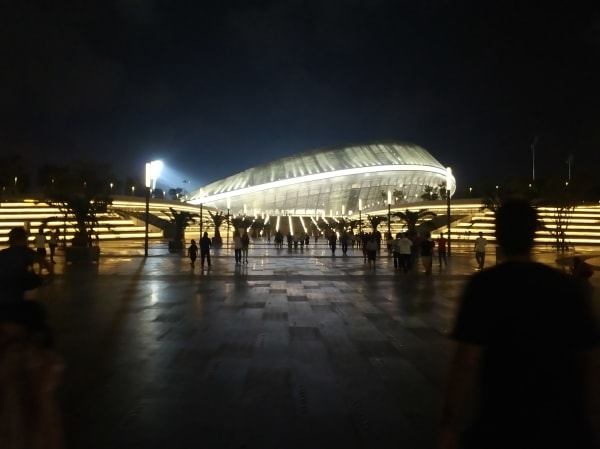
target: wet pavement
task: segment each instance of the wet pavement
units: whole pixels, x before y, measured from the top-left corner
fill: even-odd
[[[398,273],[384,250],[375,270],[369,270],[358,250],[351,249],[345,258],[338,247],[335,258],[323,241],[302,251],[277,250],[271,245],[252,245],[248,264],[236,266],[230,250],[213,251],[211,270],[191,267],[187,259],[178,254],[169,254],[163,242],[151,242],[148,259],[143,257],[143,242],[103,242],[99,264],[65,266],[60,254],[52,282],[29,295],[47,305],[58,348],[68,363],[60,393],[69,449],[124,448],[373,448],[429,448],[434,446],[450,346],[448,336],[463,285],[476,266],[468,247],[457,246],[448,266],[440,270],[435,262],[432,275]],[[535,259],[556,267],[556,252],[538,252]],[[600,273],[591,278],[596,294],[600,286]],[[489,250],[487,264],[494,263],[493,250]],[[586,257],[598,256],[590,249]]]

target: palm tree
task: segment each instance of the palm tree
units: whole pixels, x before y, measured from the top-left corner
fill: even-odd
[[[89,247],[93,246],[93,242],[92,237],[95,233],[93,228],[98,227],[98,222],[97,215],[101,213],[106,213],[108,206],[113,202],[110,198],[103,195],[97,196],[84,193],[81,194],[56,193],[46,202],[50,205],[57,208],[67,217],[71,217],[74,222],[76,232],[71,242],[72,246],[81,247]]]
[[[405,212],[394,212],[392,215],[399,218],[406,223],[409,234],[416,232],[417,223],[428,217],[432,218],[437,216],[437,214],[433,212],[426,209],[415,211],[411,211],[407,209]]]
[[[209,209],[209,214],[213,222],[215,227],[215,231],[212,244],[216,248],[220,248],[222,245],[222,240],[219,229],[223,222],[229,218],[229,215],[224,214],[223,212],[217,212],[213,214]]]
[[[234,229],[238,229],[242,228],[246,230],[250,227],[252,223],[252,219],[246,216],[239,216],[235,217],[231,217],[231,223]]]
[[[425,186],[424,188],[424,192],[421,196],[421,199],[426,201],[431,200],[437,200],[439,197],[437,190],[437,187],[431,186]]]
[[[373,232],[375,232],[380,223],[381,223],[387,220],[385,219],[387,218],[375,215],[367,215],[367,219],[369,222],[372,228]]]
[[[184,244],[185,230],[189,224],[195,221],[195,218],[200,216],[197,214],[193,214],[188,211],[178,211],[170,207],[170,210],[173,217],[171,221],[174,225],[174,238],[169,243],[169,252],[175,252],[180,251],[184,248]]]

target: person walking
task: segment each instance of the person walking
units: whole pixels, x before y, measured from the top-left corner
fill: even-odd
[[[504,202],[495,213],[496,240],[504,255],[504,262],[472,275],[464,289],[451,337],[456,343],[450,364],[447,389],[443,406],[438,448],[535,449],[589,449],[598,447],[594,439],[591,414],[597,409],[598,394],[593,390],[598,378],[598,363],[592,359],[594,351],[600,343],[598,328],[590,297],[586,296],[579,283],[566,273],[532,260],[532,250],[538,222],[536,210],[525,199],[512,199]]]
[[[56,228],[50,235],[48,243],[50,252],[50,261],[53,265],[54,264],[56,263],[54,259],[55,255],[55,251],[58,244],[59,234],[59,232]]]
[[[194,239],[192,239],[187,251],[191,266],[194,267],[198,252],[198,248]]]
[[[367,240],[365,249],[366,251],[366,256],[368,261],[368,265],[369,269],[373,268],[375,271],[376,265],[377,252],[379,248],[378,239],[374,234],[371,234]]]
[[[337,243],[337,234],[333,231],[331,231],[331,232],[328,239],[330,248],[331,249],[332,257],[336,255],[335,254]]]
[[[240,235],[239,230],[236,229],[233,234],[234,254],[235,260],[235,264],[237,265],[242,263],[242,239]]]
[[[439,233],[441,234],[437,240],[437,247],[439,264],[439,268],[442,268],[442,261],[445,267],[447,267],[446,249],[446,240],[443,233]]]
[[[403,234],[399,232],[399,233],[396,234],[396,238],[393,240],[392,245],[393,261],[394,265],[394,269],[396,270],[401,268],[400,247],[400,241]]]
[[[348,247],[349,240],[350,238],[346,230],[343,230],[340,237],[340,241],[343,255],[345,256],[347,255]]]
[[[204,268],[205,259],[209,267],[211,267],[210,249],[213,244],[208,236],[208,232],[204,232],[203,236],[200,240],[200,250],[201,264],[201,268]]]
[[[397,244],[399,252],[399,265],[405,274],[409,272],[411,268],[412,248],[413,244],[406,233],[402,233],[400,238]]]
[[[431,239],[431,235],[428,231],[424,235],[424,237],[419,244],[421,260],[425,269],[425,274],[430,275],[432,271],[432,262],[433,250],[435,246],[435,242]]]
[[[45,261],[45,258],[47,254],[46,247],[46,236],[43,231],[43,227],[40,227],[38,233],[35,237],[34,242],[37,254]],[[43,265],[40,260],[39,264],[39,273],[42,274]]]
[[[244,263],[248,265],[248,254],[250,241],[249,236],[246,230],[244,230],[244,232],[242,236],[241,235],[242,251],[242,259],[240,259],[240,263],[241,263],[243,258]]]
[[[479,270],[482,270],[485,262],[487,239],[484,238],[482,232],[479,232],[479,236],[475,241],[474,248],[476,261],[477,261]]]

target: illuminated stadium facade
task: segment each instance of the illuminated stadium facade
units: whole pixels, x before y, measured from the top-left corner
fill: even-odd
[[[245,170],[207,185],[192,193],[188,202],[197,205],[201,204],[221,210],[229,210],[232,215],[322,215],[326,216],[351,215],[363,211],[385,208],[390,196],[393,206],[420,201],[427,185],[436,188],[447,183],[452,195],[456,189],[456,182],[450,171],[422,147],[409,143],[387,142],[322,149],[298,154]]]

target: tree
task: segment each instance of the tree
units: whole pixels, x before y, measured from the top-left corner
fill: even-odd
[[[439,197],[437,190],[437,187],[431,186],[424,186],[424,192],[421,196],[421,200],[422,199],[426,201],[430,201],[437,200]]]
[[[407,209],[405,212],[398,211],[393,213],[392,215],[401,219],[407,226],[408,233],[412,233],[416,232],[416,228],[418,223],[428,217],[432,218],[437,216],[437,214],[433,212],[426,209],[415,211],[411,211]]]
[[[348,230],[350,227],[350,222],[342,217],[343,218],[338,219],[334,226],[336,230],[342,232],[340,231]]]
[[[404,200],[405,196],[405,193],[401,190],[394,190],[393,193],[393,202],[395,205],[400,203]]]
[[[232,223],[234,229],[239,229],[241,228],[247,230],[250,226],[252,223],[252,219],[246,216],[238,216],[236,217],[232,217],[231,220],[231,225]]]
[[[213,222],[215,229],[213,240],[213,246],[216,248],[220,248],[222,245],[222,239],[220,233],[220,228],[223,222],[229,219],[229,215],[222,213],[224,212],[220,212],[212,213],[209,209],[209,214]]]
[[[446,201],[447,199],[447,194],[448,194],[446,186],[446,182],[443,182],[438,185],[439,198],[443,201]]]
[[[195,222],[199,215],[186,211],[178,211],[171,207],[170,209],[172,216],[171,223],[174,223],[175,230],[173,239],[169,243],[169,251],[174,252],[181,251],[184,247],[185,230],[191,223]]]
[[[250,224],[251,234],[253,238],[258,238],[260,235],[260,231],[266,229],[266,225],[264,220],[262,217],[258,217],[254,219],[253,219],[251,223]],[[270,229],[270,224],[269,227]]]
[[[374,215],[367,215],[367,219],[370,224],[373,231],[374,232],[376,231],[378,226],[383,222],[386,221],[386,218],[380,216]]]
[[[93,230],[98,226],[97,214],[106,213],[108,206],[113,203],[110,198],[104,195],[95,195],[83,193],[77,194],[59,192],[54,194],[46,202],[50,205],[57,208],[64,214],[67,219],[71,218],[76,229],[75,234],[71,242],[72,246],[79,247],[90,247],[94,244],[92,237],[97,233]]]

